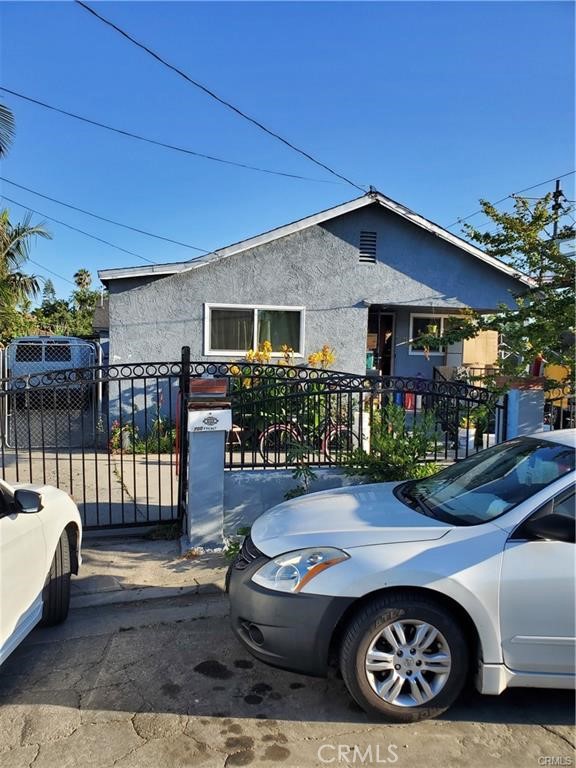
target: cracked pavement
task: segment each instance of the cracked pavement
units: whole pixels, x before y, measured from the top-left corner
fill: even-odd
[[[371,721],[351,700],[337,676],[324,681],[270,668],[249,657],[234,639],[228,625],[228,604],[224,596],[187,595],[164,600],[76,609],[61,627],[35,630],[0,669],[0,765],[4,768],[159,768],[258,766],[292,767],[391,764],[413,768],[500,765],[504,766],[575,765],[573,696],[569,691],[511,690],[498,697],[484,697],[471,693],[441,719],[413,725],[388,725]]]

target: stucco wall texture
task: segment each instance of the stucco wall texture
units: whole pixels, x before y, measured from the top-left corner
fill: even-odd
[[[408,356],[408,344],[410,310],[440,313],[469,306],[486,310],[511,302],[511,294],[520,290],[519,282],[376,204],[235,255],[151,282],[140,278],[110,283],[110,363],[179,360],[182,345],[190,345],[192,360],[219,359],[204,354],[204,303],[255,304],[305,307],[305,356],[327,343],[336,349],[335,369],[364,373],[368,304],[383,305],[396,312],[396,374],[430,376],[431,367],[442,361]],[[359,263],[359,239],[361,230],[377,232],[377,264]]]

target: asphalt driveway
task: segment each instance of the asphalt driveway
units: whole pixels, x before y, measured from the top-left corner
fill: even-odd
[[[226,597],[187,595],[163,600],[75,609],[62,627],[35,631],[0,669],[0,763],[3,768],[181,768],[189,766],[248,766],[396,765],[413,768],[437,766],[509,766],[574,765],[573,697],[569,692],[515,690],[498,697],[469,696],[442,719],[415,725],[391,726],[370,721],[351,701],[340,679],[320,680],[271,669],[250,658],[236,642],[228,627]]]

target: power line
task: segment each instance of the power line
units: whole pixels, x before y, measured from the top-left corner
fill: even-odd
[[[183,147],[156,140],[88,118],[41,101],[10,89],[0,86],[0,90],[18,98],[50,110],[86,123],[134,139],[182,153],[233,166],[263,173],[319,183],[336,184],[341,183],[330,180],[314,178],[250,165],[199,152]]]
[[[157,263],[134,252],[130,251],[92,234],[71,225],[48,215],[21,203],[3,194],[2,193],[2,198],[13,204],[17,205],[47,219],[102,243],[122,252],[136,257],[151,264]]]
[[[561,179],[576,173],[576,171],[574,170],[554,177],[545,181],[535,184],[531,186],[510,194],[492,204],[495,206],[522,193],[553,182],[559,179]],[[446,226],[445,229],[449,229],[479,214],[484,212],[482,208],[464,217],[459,218],[451,224]]]
[[[543,199],[542,197],[529,197],[523,196],[523,199],[533,201],[539,201]],[[564,203],[575,203],[576,201],[567,199],[562,192],[563,202]],[[515,196],[520,193],[514,193],[511,197]]]
[[[160,63],[177,74],[189,83],[252,124],[336,177],[365,194],[365,189],[295,145],[274,131],[268,128],[260,122],[229,102],[219,96],[207,87],[193,79],[182,70],[169,62],[150,48],[134,38],[120,27],[100,14],[81,0],[75,0],[76,3],[93,16],[116,31],[126,39],[147,53]]]
[[[92,217],[138,233],[144,235],[204,253],[204,254],[211,253],[211,251],[163,236],[157,235],[135,227],[110,219],[73,205],[59,200],[12,181],[4,177],[0,176],[0,180],[5,182],[11,185],[58,204],[87,215]]]
[[[75,286],[75,283],[69,279],[58,273],[46,267],[40,263],[35,261],[31,258],[27,258],[27,261],[33,264],[38,267],[42,270],[49,273],[70,284]]]

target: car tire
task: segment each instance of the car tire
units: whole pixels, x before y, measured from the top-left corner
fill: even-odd
[[[469,652],[465,634],[458,622],[448,610],[433,600],[412,592],[406,591],[376,598],[361,608],[352,618],[345,630],[340,647],[340,669],[347,688],[354,699],[369,714],[394,722],[409,723],[437,716],[449,708],[462,691],[467,679],[469,664]]]
[[[43,593],[43,604],[42,625],[47,626],[52,626],[65,620],[68,615],[70,600],[71,565],[69,539],[65,529],[58,542],[46,581]]]

